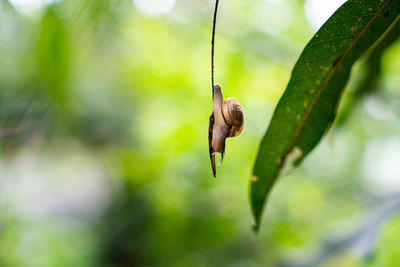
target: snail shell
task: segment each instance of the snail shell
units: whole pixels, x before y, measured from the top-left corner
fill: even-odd
[[[213,112],[210,117],[209,128],[209,148],[210,158],[214,176],[216,175],[215,162],[215,153],[221,153],[221,160],[219,165],[222,163],[225,152],[225,140],[229,137],[234,137],[240,134],[243,128],[244,123],[243,112],[241,105],[235,98],[229,97],[224,102],[221,88],[219,84],[215,84],[213,87]]]
[[[228,137],[233,137],[238,136],[241,132],[243,128],[244,124],[243,111],[241,106],[237,99],[233,98],[234,97],[230,97],[225,100],[224,101],[222,107],[222,113],[225,121],[231,128],[229,132]]]

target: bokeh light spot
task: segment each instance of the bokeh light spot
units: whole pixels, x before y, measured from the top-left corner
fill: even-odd
[[[320,28],[328,19],[342,4],[346,2],[346,0],[323,0],[325,1],[317,0],[306,0],[304,6],[304,11],[308,22],[311,27],[316,30]]]
[[[35,11],[38,10],[51,3],[56,2],[56,0],[11,0],[9,1],[20,13],[25,14],[30,14]]]
[[[400,188],[400,165],[398,164],[400,160],[400,141],[396,138],[392,138],[388,139],[384,139],[375,141],[368,145],[363,162],[363,176],[374,191],[398,192]]]
[[[134,0],[134,3],[137,8],[142,12],[149,15],[159,15],[167,13],[172,9],[175,3],[175,0]]]

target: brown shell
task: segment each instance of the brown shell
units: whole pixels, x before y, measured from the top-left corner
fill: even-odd
[[[244,120],[243,111],[241,106],[237,99],[236,99],[232,97],[228,97],[223,103],[222,107],[222,111],[225,121],[228,125],[232,127],[228,135],[230,137],[234,137],[240,134],[243,128],[244,124]]]

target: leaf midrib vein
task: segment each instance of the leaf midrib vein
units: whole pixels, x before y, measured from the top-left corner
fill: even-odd
[[[300,133],[300,132],[309,116],[318,99],[322,92],[326,87],[327,83],[328,83],[338,67],[343,61],[346,56],[351,50],[364,33],[382,11],[392,0],[387,0],[377,11],[376,13],[368,22],[359,33],[342,55],[336,64],[331,70],[316,93],[310,104],[307,109],[305,114],[300,122],[299,126],[298,126],[288,147],[282,157],[284,157],[289,153],[296,141]]]

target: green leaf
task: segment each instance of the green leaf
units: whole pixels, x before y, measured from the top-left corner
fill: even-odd
[[[255,222],[254,229],[258,230],[266,200],[270,191],[287,159],[288,154],[294,151],[300,152],[298,156],[294,161],[296,165],[316,146],[335,117],[337,106],[353,65],[357,59],[374,47],[383,37],[393,23],[399,19],[400,9],[400,0],[349,0],[335,12],[329,20],[324,24],[307,45],[295,65],[288,85],[276,108],[268,129],[261,143],[250,182],[250,199],[252,211]]]

